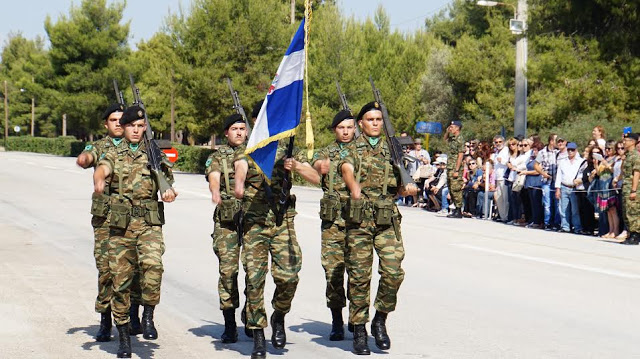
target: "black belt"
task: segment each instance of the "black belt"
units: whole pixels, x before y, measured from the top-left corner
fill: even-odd
[[[568,188],[574,188],[577,186],[573,185],[570,186],[563,183],[561,185]]]

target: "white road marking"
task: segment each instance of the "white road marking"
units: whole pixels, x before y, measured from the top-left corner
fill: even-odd
[[[621,278],[632,279],[640,279],[640,275],[624,272],[602,268],[568,263],[553,260],[540,257],[529,256],[520,254],[486,248],[464,244],[451,244],[451,245],[462,248],[509,257],[522,259],[535,262],[548,264],[585,271],[607,275]]]

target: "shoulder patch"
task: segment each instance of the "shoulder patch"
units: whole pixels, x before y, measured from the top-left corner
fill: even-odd
[[[99,160],[101,160],[105,158],[106,154],[107,153],[102,153],[100,156]]]
[[[89,144],[85,146],[84,150],[87,151],[92,149],[93,147],[93,145]]]
[[[205,164],[205,167],[208,167],[212,162],[212,158],[208,158]]]

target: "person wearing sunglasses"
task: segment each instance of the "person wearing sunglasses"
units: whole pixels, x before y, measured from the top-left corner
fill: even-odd
[[[559,226],[559,222],[556,221],[557,203],[554,195],[555,191],[555,185],[554,181],[557,170],[557,157],[558,151],[556,148],[557,135],[552,133],[548,138],[548,145],[539,151],[535,161],[534,169],[542,176],[541,181],[544,230],[551,230]]]
[[[625,157],[625,149],[623,140],[615,142],[615,147],[616,160],[613,166],[613,173],[612,188],[616,189],[617,204],[617,208],[619,228],[621,231],[615,238],[622,241],[627,239],[628,233],[623,215],[622,206],[622,192],[623,182],[622,167]]]
[[[575,181],[579,174],[579,170],[584,160],[577,152],[577,143],[571,142],[566,145],[568,157],[558,162],[558,170],[555,183],[556,187],[556,199],[560,201],[561,232],[570,233],[572,226],[575,233],[580,233],[582,229],[579,212],[578,201],[575,191],[576,185]]]
[[[493,142],[496,152],[491,158],[494,164],[494,173],[496,180],[496,189],[494,194],[494,198],[501,221],[505,223],[509,220],[509,203],[510,191],[508,187],[507,180],[509,175],[507,166],[510,159],[510,148],[513,148],[512,143],[518,143],[510,141],[509,144],[511,146],[506,146],[504,137],[500,136],[495,136]]]

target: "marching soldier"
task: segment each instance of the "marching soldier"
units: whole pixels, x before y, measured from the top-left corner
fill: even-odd
[[[398,290],[404,278],[404,271],[400,266],[405,255],[400,226],[401,216],[394,201],[395,196],[416,195],[417,189],[414,184],[405,189],[401,186],[400,173],[391,163],[391,156],[388,146],[381,136],[383,119],[378,102],[370,102],[363,107],[358,115],[359,124],[362,130],[362,135],[348,146],[348,150],[339,166],[350,196],[345,211],[347,219],[347,263],[349,303],[349,322],[354,324],[354,337],[353,342],[354,352],[359,355],[370,355],[365,325],[369,320],[370,290],[374,248],[378,256],[380,278],[375,303],[376,313],[371,324],[371,329],[376,345],[379,349],[386,350],[390,348],[390,339],[386,330],[387,314],[395,310]]]
[[[448,127],[444,137],[448,144],[447,161],[447,178],[449,191],[452,201],[456,207],[453,212],[446,216],[450,218],[462,218],[462,203],[463,193],[462,162],[465,150],[464,145],[464,139],[460,133],[462,125],[460,121],[454,119]]]
[[[311,167],[302,151],[295,149],[292,158],[285,158],[286,148],[285,140],[281,140],[278,144],[276,159],[273,170],[271,186],[266,185],[265,178],[249,160],[245,154],[240,154],[234,163],[236,174],[234,191],[237,198],[243,198],[244,222],[244,242],[241,256],[247,282],[246,327],[253,331],[254,344],[251,359],[266,358],[266,349],[264,329],[267,325],[267,318],[264,306],[264,286],[269,265],[268,261],[271,254],[271,273],[276,287],[272,302],[274,311],[270,319],[272,330],[271,343],[277,349],[283,349],[286,344],[284,316],[289,312],[299,279],[298,274],[301,268],[302,258],[301,251],[297,241],[294,224],[296,196],[290,194],[286,202],[287,206],[281,226],[276,224],[276,217],[280,209],[276,204],[277,200],[274,196],[282,192],[282,182],[287,171],[294,171],[311,183],[317,184],[321,181],[318,173]]]
[[[96,341],[101,342],[110,341],[112,324],[110,303],[112,295],[112,277],[109,270],[108,251],[109,224],[107,219],[109,200],[109,194],[107,190],[105,193],[93,193],[92,198],[92,225],[94,229],[94,256],[98,273],[98,293],[95,305],[95,311],[101,314],[100,328],[96,336]],[[105,111],[102,117],[105,122],[104,126],[107,130],[107,136],[86,146],[83,152],[77,158],[76,164],[85,169],[91,167],[95,168],[98,162],[110,148],[118,146],[122,140],[123,130],[119,122],[124,110],[124,104],[112,104]],[[132,326],[132,335],[141,333],[140,323],[137,309],[130,314]],[[135,284],[132,293],[132,303],[136,303],[136,309],[140,302],[140,286]]]
[[[342,211],[349,196],[347,189],[336,167],[347,153],[346,146],[353,141],[355,133],[355,119],[349,110],[341,110],[334,118],[330,127],[334,132],[336,141],[315,154],[311,164],[323,178],[321,183],[324,194],[320,204],[321,229],[322,231],[321,260],[327,282],[326,289],[326,303],[332,314],[332,330],[328,338],[332,341],[339,341],[344,339],[344,324],[341,310],[346,306],[346,299],[344,287],[346,240],[345,219]]]
[[[629,236],[623,243],[637,246],[640,242],[640,200],[637,196],[637,191],[640,180],[640,154],[636,147],[639,137],[638,133],[627,133],[624,137],[624,144],[626,152],[626,156],[623,163],[623,174],[624,178],[623,182],[622,193],[624,216],[629,232]]]
[[[135,105],[126,109],[119,121],[124,130],[125,140],[107,152],[94,173],[94,191],[101,194],[107,185],[105,180],[109,179],[108,191],[114,194],[110,201],[109,224],[109,265],[113,278],[113,296],[111,300],[111,306],[119,334],[120,344],[117,356],[121,358],[131,358],[131,348],[129,328],[130,291],[136,265],[140,266],[141,272],[142,300],[144,307],[142,318],[143,338],[148,339],[156,339],[158,334],[153,322],[154,308],[159,302],[163,267],[161,257],[165,250],[162,233],[164,218],[163,203],[158,201],[158,183],[149,168],[148,150],[142,140],[146,127],[144,112],[139,106]],[[172,202],[178,193],[171,188],[161,194],[162,202]],[[174,183],[168,161],[163,160],[163,173],[170,183]]]
[[[225,121],[224,132],[229,144],[218,147],[207,159],[205,174],[212,197],[212,201],[217,205],[213,216],[215,224],[213,235],[213,249],[219,261],[219,271],[218,290],[220,301],[220,309],[222,310],[225,322],[225,330],[221,337],[222,343],[235,343],[238,339],[237,328],[235,318],[235,311],[239,306],[238,275],[241,243],[237,233],[238,217],[242,202],[234,197],[234,158],[244,152],[247,133],[246,124],[242,116],[238,114],[230,115]]]

